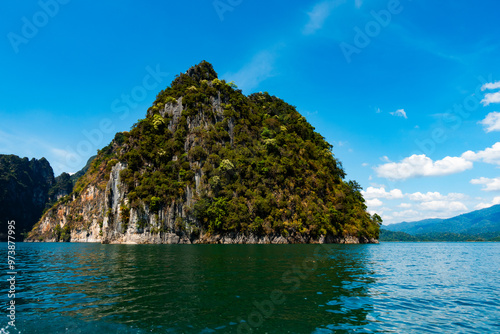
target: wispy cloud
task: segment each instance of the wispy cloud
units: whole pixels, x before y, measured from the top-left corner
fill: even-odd
[[[376,212],[384,218],[384,224],[391,224],[403,220],[409,221],[435,217],[445,218],[460,213],[466,212],[468,210],[466,205],[461,201],[469,198],[466,195],[461,193],[450,193],[446,195],[436,192],[431,192],[423,193],[419,192],[413,193],[404,193],[399,189],[393,189],[389,192],[383,187],[377,188],[369,187],[366,191],[362,192],[370,212]],[[399,200],[406,199],[411,202],[405,201],[394,207],[394,210],[382,207],[383,203],[381,199],[390,200]],[[383,215],[387,211],[392,211],[390,215]],[[399,212],[396,208],[403,209]]]
[[[484,106],[487,106],[492,103],[500,103],[500,91],[486,94],[481,102]],[[482,91],[489,90],[499,89],[500,87],[500,81],[496,81],[498,82],[493,82],[484,84],[481,88]]]
[[[470,183],[476,185],[481,185],[485,186],[481,189],[484,191],[499,191],[500,189],[500,177],[491,179],[492,178],[481,177],[480,178],[471,180]]]
[[[45,146],[43,140],[34,136],[20,133],[11,133],[5,132],[0,130],[0,154],[14,154],[26,156],[30,157],[34,157],[39,150],[40,146]]]
[[[334,9],[342,4],[346,2],[346,0],[331,0],[318,3],[313,7],[311,11],[307,13],[309,17],[308,23],[304,26],[303,33],[305,35],[310,35],[314,33],[322,28],[326,20],[331,14]],[[361,0],[356,0],[356,3],[360,1]]]
[[[49,151],[60,161],[65,161],[72,158],[75,159],[77,158],[77,154],[68,150],[58,148],[54,147],[48,147]]]
[[[347,141],[336,141],[335,143],[334,141],[334,146],[341,147],[343,147],[349,144],[348,143]]]
[[[56,176],[63,172],[70,172],[79,170],[82,166],[68,166],[67,160],[76,157],[75,153],[57,147],[58,144],[52,143],[36,136],[20,133],[9,133],[0,130],[0,154],[14,154],[22,157],[35,158],[39,159],[44,157],[50,162]]]
[[[487,106],[492,103],[500,103],[500,92],[494,92],[496,93],[491,93],[485,94],[485,96],[483,100],[480,102],[485,106]]]
[[[454,201],[466,198],[465,194],[459,193],[450,193],[447,195],[442,195],[441,193],[437,192],[426,192],[428,193],[414,192],[416,193],[406,194],[410,200],[418,202],[442,201],[446,200],[447,201]]]
[[[240,89],[241,89],[247,93],[257,87],[263,81],[273,76],[274,66],[276,58],[276,53],[267,50],[261,52],[254,56],[252,60],[241,68],[237,73],[227,73],[222,76],[227,79],[225,80],[237,82]]]
[[[406,119],[408,118],[406,113],[404,109],[399,109],[394,112],[390,112],[391,115],[399,117],[402,117]]]
[[[413,48],[419,52],[425,52],[432,55],[446,60],[455,62],[462,65],[466,65],[470,63],[471,59],[482,59],[496,48],[488,45],[487,47],[483,47],[479,44],[474,47],[472,47],[465,52],[459,52],[455,49],[450,47],[450,43],[444,43],[440,34],[429,35],[425,35],[417,30],[412,28],[406,24],[401,24],[392,20],[390,25],[392,32],[398,35],[400,43],[405,44],[409,47]]]
[[[428,201],[430,202],[425,202],[420,204],[419,206],[420,210],[435,212],[464,212],[468,210],[466,206],[461,202],[457,201]]]
[[[12,135],[9,134],[0,130],[0,153],[5,153],[13,151],[11,149],[13,141]]]
[[[474,207],[476,208],[474,209],[478,210],[490,207],[494,205],[500,204],[500,196],[496,196],[498,197],[494,197],[492,201],[489,203],[480,203]]]
[[[479,124],[481,124],[485,127],[485,131],[488,132],[496,131],[500,131],[500,113],[498,112],[492,112],[487,115],[485,119],[479,122]]]
[[[499,89],[500,87],[500,81],[499,81],[492,83],[488,83],[484,84],[481,88],[482,91],[487,90],[495,89]]]

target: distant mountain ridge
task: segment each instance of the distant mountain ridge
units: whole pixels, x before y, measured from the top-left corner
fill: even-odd
[[[16,240],[20,241],[22,232],[28,232],[41,215],[49,198],[49,191],[55,183],[53,171],[48,161],[44,158],[39,160],[35,159],[21,158],[14,155],[0,155],[0,210],[1,214],[0,221],[0,240],[5,241],[7,238],[7,221],[15,221]]]
[[[90,158],[85,167],[80,171],[70,176],[67,172],[56,177],[50,164],[45,158],[37,159],[22,158],[15,155],[0,155],[0,241],[7,241],[7,222],[12,220],[16,222],[16,240],[20,242],[23,238],[22,233],[28,233],[39,219],[45,210],[49,208],[59,199],[71,193],[76,182],[88,169],[92,160],[95,156]]]
[[[495,205],[488,208],[478,210],[447,219],[429,219],[413,222],[404,222],[397,224],[387,225],[382,227],[383,229],[394,232],[403,232],[413,236],[434,234],[438,233],[442,234],[447,233],[474,236],[491,236],[500,235],[500,205]]]

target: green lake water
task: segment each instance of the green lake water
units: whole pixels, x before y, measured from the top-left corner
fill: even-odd
[[[7,315],[8,290],[7,243],[0,243],[2,285],[0,299],[3,314],[0,320],[0,333],[491,333],[500,332],[500,243],[384,243],[372,245],[115,245],[58,243],[16,244],[16,328],[9,326]]]

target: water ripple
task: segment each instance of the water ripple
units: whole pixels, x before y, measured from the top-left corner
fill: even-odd
[[[87,244],[20,244],[17,256],[19,273],[16,278],[17,329],[10,328],[2,318],[0,333],[307,333],[480,333],[500,331],[500,243],[384,243],[379,245],[329,245],[318,248],[313,245],[109,245]],[[0,291],[1,309],[6,312],[8,287],[4,283]],[[283,302],[272,304],[273,291],[280,291]],[[5,263],[0,265],[0,273],[7,273]],[[7,278],[5,274],[0,279],[5,282]],[[4,256],[6,246],[0,252]]]

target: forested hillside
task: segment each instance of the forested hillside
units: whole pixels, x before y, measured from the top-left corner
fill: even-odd
[[[220,80],[210,64],[203,62],[176,77],[171,86],[160,92],[144,118],[135,123],[129,132],[118,133],[110,144],[101,150],[88,171],[77,183],[73,193],[62,200],[46,213],[31,235],[34,240],[58,240],[63,232],[67,238],[109,242],[213,242],[213,236],[231,236],[233,242],[248,242],[247,238],[252,237],[289,242],[308,242],[328,238],[332,242],[352,237],[362,241],[375,240],[378,236],[380,217],[368,215],[360,187],[355,181],[345,181],[346,173],[332,152],[332,147],[306,120],[293,106],[267,93],[259,93],[246,96],[233,84]]]

